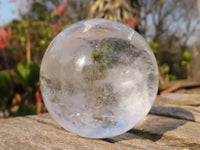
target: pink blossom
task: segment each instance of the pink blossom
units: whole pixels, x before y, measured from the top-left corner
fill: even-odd
[[[64,12],[64,7],[63,6],[59,6],[57,9],[57,13],[59,13],[59,14]]]
[[[70,0],[64,0],[64,3],[67,5],[69,1]]]
[[[129,26],[133,28],[137,25],[137,18],[136,17],[132,17],[129,22]]]
[[[6,42],[7,41],[6,32],[4,29],[1,31],[1,37],[4,42]]]
[[[3,41],[1,37],[0,38],[0,49],[4,50],[6,46],[5,42]]]

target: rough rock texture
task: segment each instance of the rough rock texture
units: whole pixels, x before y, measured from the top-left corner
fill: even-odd
[[[147,136],[152,136],[148,138],[150,138],[154,141],[158,143],[163,142],[163,141],[167,144],[172,146],[176,146],[178,145],[182,147],[192,145],[196,147],[200,148],[200,124],[198,123],[193,122],[184,120],[171,118],[158,116],[152,115],[148,115],[145,119],[132,130],[132,133],[144,136],[145,132]],[[169,140],[173,140],[172,144]]]
[[[15,149],[20,150],[27,149],[31,150],[38,149],[68,149],[72,150],[83,149],[93,149],[95,148],[100,150],[105,149],[131,149],[132,146],[126,145],[122,145],[118,144],[114,145],[109,143],[102,140],[94,140],[82,138],[68,132],[61,128],[56,123],[56,126],[49,124],[45,122],[41,122],[27,117],[23,118],[19,117],[17,118],[9,119],[0,121],[1,126],[0,131],[0,149],[4,150],[7,149]],[[49,115],[44,115],[44,116],[49,118]],[[51,120],[53,125],[55,122]],[[39,119],[42,116],[38,116]]]
[[[171,117],[179,119],[189,120],[191,121],[200,122],[200,107],[196,107],[183,105],[177,105],[167,104],[160,102],[155,102],[155,103],[150,112],[152,114],[156,115],[160,115],[164,116]]]
[[[200,94],[184,94],[174,93],[170,93],[170,94],[159,96],[157,97],[156,101],[158,101],[169,104],[185,105],[198,106],[200,106]]]
[[[200,108],[197,104],[199,99],[197,94],[191,96],[183,94],[178,96],[170,94],[163,96],[169,100],[161,100],[160,97],[157,99],[149,115],[142,120],[138,125],[126,133],[116,137],[105,139],[93,140],[80,137],[65,130],[54,121],[48,113],[40,115],[5,119],[0,119],[0,150],[10,149],[11,150],[40,150],[53,149],[61,150],[59,149],[80,150],[103,150],[101,149],[110,150],[119,150],[146,149],[150,150],[161,149],[173,150],[192,149],[196,150],[200,148]],[[182,105],[180,105],[180,101],[183,101]],[[196,106],[188,106],[192,104]]]

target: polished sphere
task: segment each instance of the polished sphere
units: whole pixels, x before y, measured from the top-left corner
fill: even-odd
[[[115,136],[123,133],[129,130],[145,117],[151,108],[157,93],[158,87],[158,70],[156,61],[153,53],[143,38],[135,31],[131,28],[119,23],[103,19],[91,19],[74,24],[59,33],[51,43],[46,51],[42,61],[40,76],[41,89],[43,98],[46,106],[49,112],[52,116],[62,127],[71,132],[83,137],[94,138],[105,138]]]

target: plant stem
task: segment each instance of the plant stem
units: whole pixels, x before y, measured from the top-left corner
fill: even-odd
[[[187,63],[187,79],[190,80],[191,78],[191,70],[190,63]]]
[[[5,67],[8,72],[10,72],[9,66],[8,63],[7,56],[5,50],[6,49],[1,49],[3,57]]]
[[[200,20],[200,0],[198,0],[198,4],[199,14],[199,22]]]
[[[30,11],[30,7],[29,5],[29,9],[27,13],[27,38],[26,51],[27,63],[30,64],[31,62],[31,49],[30,34],[30,30],[29,32],[30,24],[30,14],[29,16]]]

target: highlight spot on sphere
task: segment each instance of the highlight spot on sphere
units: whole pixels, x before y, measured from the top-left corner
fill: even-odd
[[[52,116],[62,127],[71,132],[83,137],[94,138],[105,138],[115,136],[123,133],[129,130],[145,117],[151,108],[157,93],[158,85],[158,70],[156,61],[153,53],[143,38],[135,31],[131,28],[119,23],[103,19],[92,19],[77,23],[67,28],[56,36],[47,49],[43,58],[40,73],[40,79],[42,95],[46,106],[49,112]]]

